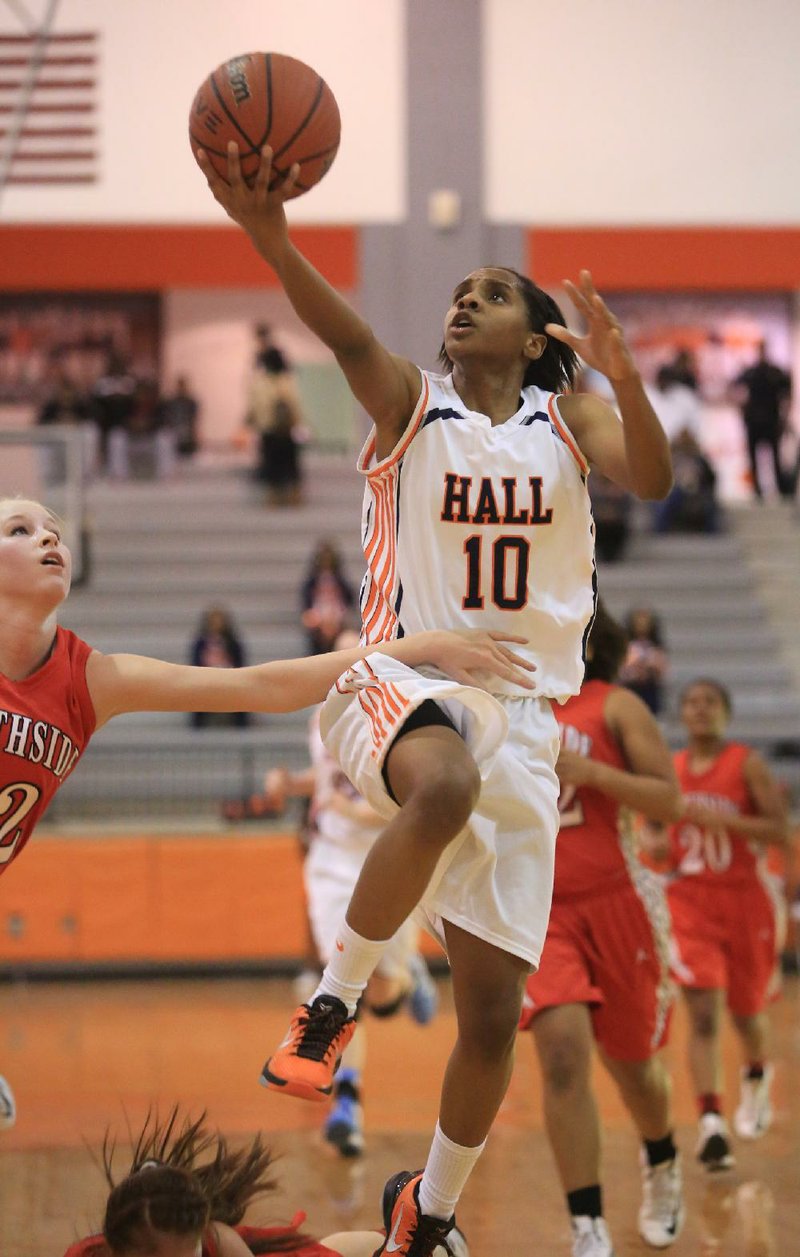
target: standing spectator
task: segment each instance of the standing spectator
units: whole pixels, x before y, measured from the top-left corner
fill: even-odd
[[[274,343],[271,326],[261,323],[256,326],[255,333],[257,346],[254,366],[274,374],[278,374],[290,370],[290,365],[284,352]]]
[[[294,376],[285,354],[272,344],[268,329],[262,324],[257,330],[259,347],[256,355],[255,368],[249,385],[246,421],[259,435],[257,478],[266,486],[267,502],[274,505],[294,505],[300,502],[302,474],[300,464],[298,434],[302,421],[301,409]]]
[[[659,620],[652,608],[640,607],[631,610],[625,623],[629,644],[625,659],[619,674],[620,683],[637,694],[656,716],[661,711],[663,704],[663,686],[668,667],[668,658],[664,645]]]
[[[301,619],[307,634],[307,653],[311,655],[326,653],[333,648],[333,644],[346,623],[349,612],[355,601],[353,589],[343,573],[341,555],[331,541],[321,541],[318,545],[301,588]]]
[[[702,424],[702,412],[700,403],[695,393],[676,377],[671,367],[666,365],[659,368],[654,384],[647,387],[645,391],[667,437],[671,444],[683,431],[688,431],[698,442],[701,438]]]
[[[787,371],[769,360],[766,341],[760,341],[757,363],[745,369],[732,383],[732,395],[741,408],[742,421],[745,429],[754,494],[760,499],[764,496],[758,469],[758,448],[764,444],[771,452],[776,490],[782,496],[791,496],[790,478],[783,473],[780,457],[780,441],[786,426],[788,405],[791,394],[791,378]]]
[[[161,406],[161,410],[164,426],[172,435],[176,454],[180,457],[189,457],[195,454],[198,448],[197,422],[199,410],[198,401],[190,392],[186,376],[179,376],[176,381],[175,393],[164,399]]]
[[[226,609],[220,606],[212,606],[204,613],[191,648],[190,662],[195,666],[238,668],[246,665],[245,650],[233,621]],[[243,728],[249,723],[248,712],[226,713],[195,712],[190,714],[190,722],[193,728],[216,727],[225,726]]]

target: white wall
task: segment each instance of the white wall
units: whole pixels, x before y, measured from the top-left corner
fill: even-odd
[[[794,0],[564,0],[484,0],[486,211],[491,222],[584,223],[784,223],[800,219],[800,169],[794,159],[800,124],[800,2]],[[404,0],[175,0],[60,0],[56,29],[100,31],[102,181],[89,188],[8,188],[3,195],[2,219],[14,222],[219,222],[220,216],[192,159],[186,133],[189,107],[198,83],[215,65],[238,52],[262,48],[288,52],[316,66],[340,100],[344,137],[335,165],[320,186],[291,207],[294,222],[396,222],[406,213],[405,58]],[[10,5],[3,9],[3,30],[21,30]],[[29,11],[41,12],[44,0],[33,0]]]
[[[325,78],[338,100],[343,121],[341,146],[332,169],[318,187],[292,204],[294,222],[392,222],[404,218],[406,198],[406,143],[404,127],[404,12],[401,0],[237,0],[229,5],[212,0],[60,0],[55,31],[99,31],[101,183],[76,189],[10,187],[4,192],[1,218],[7,222],[219,222],[223,213],[210,196],[189,148],[188,113],[198,85],[218,64],[239,53],[258,50],[283,52],[310,63]],[[5,33],[23,33],[9,8],[2,6],[0,17]],[[44,6],[42,0],[32,0],[26,10],[38,14]]]
[[[245,410],[246,387],[251,371],[255,344],[252,327],[259,322],[271,324],[277,342],[295,363],[333,362],[333,357],[297,318],[282,292],[274,290],[175,290],[165,294],[163,314],[163,341],[162,386],[170,392],[178,375],[188,376],[192,390],[201,402],[201,434],[204,440],[223,442],[236,438],[240,432]]]
[[[550,224],[787,224],[800,220],[800,170],[796,158],[800,121],[800,3],[796,0],[559,0],[552,4],[523,0],[484,0],[487,213],[490,220]]]

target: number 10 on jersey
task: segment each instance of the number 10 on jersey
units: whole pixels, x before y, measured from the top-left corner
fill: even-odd
[[[462,609],[483,610],[487,594],[494,605],[503,610],[520,610],[527,605],[530,550],[530,543],[526,537],[518,535],[500,536],[490,543],[480,534],[473,534],[465,540],[463,548],[466,558],[466,593],[462,601]]]

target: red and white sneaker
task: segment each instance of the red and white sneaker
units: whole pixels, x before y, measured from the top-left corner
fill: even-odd
[[[698,1129],[698,1139],[696,1147],[696,1157],[705,1167],[708,1172],[714,1173],[731,1169],[736,1162],[731,1148],[730,1133],[725,1119],[715,1113],[706,1113],[700,1117]]]
[[[455,1225],[455,1215],[446,1220],[422,1214],[419,1205],[419,1188],[423,1171],[400,1172],[388,1180],[384,1189],[382,1207],[386,1238],[372,1256],[399,1254],[403,1257],[455,1257],[468,1252],[465,1238]]]
[[[322,993],[311,1004],[301,1004],[294,1014],[288,1034],[275,1053],[267,1061],[263,1068],[260,1080],[262,1086],[299,1098],[322,1102],[332,1093],[334,1077],[344,1051],[351,1039],[356,1027],[355,1017],[349,1016],[346,1005],[336,997]]]
[[[741,1074],[741,1084],[740,1103],[734,1114],[734,1129],[740,1138],[748,1140],[757,1140],[765,1134],[771,1125],[773,1114],[770,1096],[770,1091],[775,1067],[767,1063],[761,1078],[750,1078],[746,1067]]]

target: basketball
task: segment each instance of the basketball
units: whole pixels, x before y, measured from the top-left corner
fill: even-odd
[[[227,178],[227,145],[232,140],[238,143],[242,175],[251,185],[259,168],[261,149],[269,143],[273,151],[271,188],[281,181],[294,163],[300,164],[300,173],[292,194],[293,198],[307,191],[321,180],[334,160],[340,142],[340,116],[335,97],[321,76],[304,62],[280,53],[256,52],[239,55],[221,64],[206,78],[197,91],[190,111],[189,132],[192,151],[204,149],[218,175]]]

